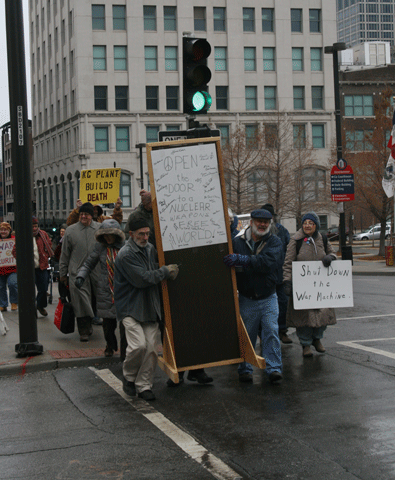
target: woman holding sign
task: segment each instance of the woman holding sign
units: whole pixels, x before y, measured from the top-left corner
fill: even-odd
[[[1,248],[3,256],[0,267],[0,311],[2,312],[7,311],[8,303],[7,285],[8,283],[9,297],[11,305],[11,310],[14,311],[18,309],[18,294],[16,266],[15,261],[12,255],[10,255],[14,242],[15,237],[11,233],[12,229],[10,224],[6,222],[2,222],[0,225],[0,232]],[[12,239],[12,242],[7,241]]]
[[[314,354],[310,348],[312,344],[318,353],[324,353],[325,349],[321,342],[325,330],[328,325],[336,324],[336,316],[333,308],[312,309],[304,310],[295,310],[292,295],[292,262],[299,261],[322,261],[324,267],[329,267],[332,261],[336,259],[336,255],[326,236],[319,233],[320,223],[318,216],[313,212],[309,212],[302,217],[302,228],[291,238],[287,248],[286,256],[283,268],[284,284],[284,290],[286,294],[290,296],[287,313],[286,323],[287,327],[296,327],[296,333],[303,348],[303,357],[310,357]]]

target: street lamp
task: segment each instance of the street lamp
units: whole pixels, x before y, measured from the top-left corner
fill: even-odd
[[[342,141],[341,122],[340,99],[339,70],[338,52],[346,49],[346,45],[343,41],[338,43],[335,43],[331,46],[326,46],[324,49],[325,53],[332,53],[333,57],[334,94],[335,104],[336,141],[337,153],[337,160],[342,159],[343,155]],[[348,259],[352,260],[352,248],[346,246],[346,239],[345,218],[343,201],[341,202],[340,209],[340,246],[342,255],[342,259]],[[350,231],[349,235],[353,234]]]
[[[134,146],[139,149],[140,168],[140,188],[143,189],[144,189],[144,185],[143,166],[143,161],[142,150],[145,146],[146,148],[146,143],[139,143]]]

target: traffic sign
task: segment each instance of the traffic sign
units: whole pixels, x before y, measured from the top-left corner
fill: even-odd
[[[352,168],[353,167],[346,165],[347,166],[341,165],[341,169],[337,166],[333,166],[331,170],[331,201],[342,202],[354,200],[354,176]]]
[[[220,129],[197,128],[193,128],[188,130],[168,131],[159,131],[158,134],[159,141],[168,141],[188,139],[198,138],[215,137],[220,137]]]

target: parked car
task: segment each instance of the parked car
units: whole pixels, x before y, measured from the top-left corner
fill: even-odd
[[[380,239],[381,227],[380,223],[375,225],[362,232],[358,234],[353,235],[353,239],[356,240],[361,240]],[[387,222],[386,229],[385,238],[390,238],[391,234],[391,225]]]
[[[337,227],[331,227],[326,233],[328,239],[333,240],[339,240],[339,228]],[[346,228],[346,240],[348,240],[349,230],[350,229]]]

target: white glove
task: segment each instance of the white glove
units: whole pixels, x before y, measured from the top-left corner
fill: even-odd
[[[175,264],[170,264],[172,265],[167,265],[167,267],[169,271],[170,274],[169,277],[171,280],[175,280],[179,272],[179,269],[177,265]]]

